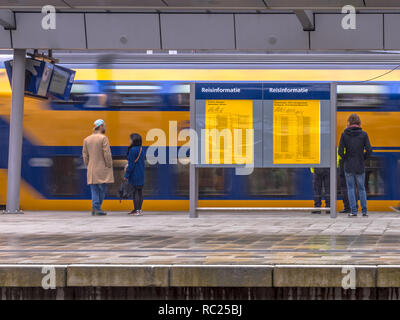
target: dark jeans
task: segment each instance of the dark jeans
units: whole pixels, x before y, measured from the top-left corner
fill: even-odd
[[[340,175],[339,179],[340,181],[340,191],[342,196],[344,208],[344,210],[349,211],[351,210],[350,204],[348,196],[348,192],[347,188],[346,177],[343,172],[343,175]],[[357,201],[359,199],[358,192],[358,190],[356,190],[355,196],[356,194],[356,199]],[[358,209],[358,204],[356,200],[356,208]]]
[[[362,210],[362,213],[367,213],[367,199],[365,185],[365,173],[361,174],[354,174],[346,173],[346,180],[348,192],[348,196],[352,213],[357,213],[357,208],[356,185],[357,185],[359,193],[360,202]]]
[[[324,194],[324,198],[326,203],[326,207],[330,207],[330,177],[329,168],[328,170],[324,170],[324,172],[318,173],[314,173],[313,176],[314,201],[314,207],[321,207],[322,203],[322,194]]]
[[[340,192],[343,200],[344,210],[349,211],[351,211],[350,203],[349,202],[347,186],[345,173],[344,168],[344,162],[341,158],[339,161],[339,176]],[[359,199],[358,190],[356,187],[356,200],[358,200]],[[356,201],[357,211],[358,209],[358,202]]]
[[[92,200],[92,210],[95,211],[101,211],[101,206],[106,195],[107,188],[107,184],[91,184],[90,186],[91,190]]]
[[[143,186],[134,186],[133,189],[133,194],[134,210],[140,210],[142,209],[143,197]]]
[[[345,175],[340,174],[339,178],[340,182],[340,189],[341,195],[343,200],[344,210],[349,211],[350,211],[350,207],[348,195],[346,180]]]

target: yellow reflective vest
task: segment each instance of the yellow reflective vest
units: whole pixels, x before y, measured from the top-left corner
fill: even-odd
[[[338,153],[338,146],[337,148],[337,169],[339,167],[339,163],[341,159],[340,155]],[[313,172],[315,171],[313,167],[310,168],[311,173],[315,173]]]

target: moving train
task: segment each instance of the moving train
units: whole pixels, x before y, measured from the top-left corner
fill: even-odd
[[[388,211],[390,206],[397,205],[400,198],[400,136],[398,132],[400,120],[400,70],[387,71],[393,66],[383,66],[315,65],[295,65],[283,67],[278,65],[180,64],[155,65],[121,64],[64,64],[77,72],[69,101],[53,99],[43,100],[25,97],[21,196],[21,210],[91,210],[90,191],[86,183],[86,171],[81,158],[81,147],[83,139],[91,133],[93,120],[101,118],[106,121],[114,162],[115,183],[110,185],[104,209],[114,211],[131,210],[131,201],[119,201],[117,192],[122,176],[130,133],[137,132],[145,138],[149,129],[158,128],[168,132],[169,121],[177,121],[178,131],[189,127],[189,84],[194,81],[260,81],[283,82],[319,82],[342,81],[338,88],[337,139],[344,129],[348,115],[354,112],[360,113],[363,128],[368,132],[374,151],[373,155],[367,162],[367,190],[370,210]],[[313,206],[312,177],[309,169],[257,168],[250,176],[237,176],[232,168],[201,168],[199,172],[199,206],[248,207],[309,207]],[[144,210],[188,210],[189,166],[178,161],[178,164],[146,164],[146,177]],[[0,63],[0,204],[5,205],[6,199],[9,122],[11,99],[11,90],[2,59]],[[385,73],[375,81],[364,81]],[[145,148],[154,143],[144,139]],[[171,147],[167,140],[163,148]],[[343,208],[339,199],[338,208]]]

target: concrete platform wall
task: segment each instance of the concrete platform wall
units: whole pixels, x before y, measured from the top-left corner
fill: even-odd
[[[229,299],[400,299],[400,266],[385,266],[297,265],[206,265],[67,265],[63,266],[21,265],[0,265],[0,299]],[[350,267],[355,271],[356,281],[354,289],[344,289],[342,283],[344,275],[343,270]],[[43,289],[43,280],[49,270],[42,267],[53,268],[55,288]]]

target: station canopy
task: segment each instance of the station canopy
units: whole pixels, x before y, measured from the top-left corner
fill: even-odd
[[[393,0],[219,0],[90,0],[6,0],[0,2],[0,49],[110,50],[179,50],[242,52],[313,51],[369,51],[378,50],[391,51],[400,50],[400,2]],[[56,10],[56,29],[43,29],[42,24],[43,16],[42,7],[51,4]],[[355,13],[354,25],[347,15],[352,12],[354,7]]]

